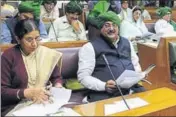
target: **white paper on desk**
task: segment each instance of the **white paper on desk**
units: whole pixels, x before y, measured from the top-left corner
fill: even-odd
[[[144,33],[142,36],[142,38],[151,38],[149,37],[155,34],[151,32],[146,32],[148,33]]]
[[[71,90],[63,88],[58,88],[52,87],[51,89],[51,93],[53,96],[55,101],[59,103],[65,103],[63,104],[68,103],[69,100],[71,96]]]
[[[121,101],[114,102],[114,104],[108,104],[104,105],[105,109],[105,115],[109,115],[120,112],[128,110],[128,109],[125,104],[123,100]],[[140,99],[142,98],[137,97],[137,98],[126,99],[128,106],[129,104],[130,109],[132,109],[144,106],[150,104],[144,100]]]
[[[143,106],[150,104],[149,103],[142,99],[138,97],[135,98],[127,99],[127,102],[130,108],[131,109]],[[126,109],[128,108],[125,106],[125,103],[123,101],[117,101],[113,103],[117,104],[115,105],[123,104],[123,102],[125,107],[126,107]]]
[[[144,78],[145,78],[145,74],[146,76],[145,72],[139,72],[141,73],[134,71],[130,70],[126,70],[118,77],[116,81],[118,85],[122,88],[129,88],[136,84],[137,83]]]
[[[69,100],[71,96],[71,90],[70,90],[63,88],[56,88],[52,87],[51,89],[51,93],[53,96],[54,103],[49,104],[47,101],[45,105],[41,104],[33,104],[29,106],[27,106],[14,112],[13,115],[16,116],[44,116],[48,114],[57,112],[61,106],[62,106],[68,103]]]
[[[81,115],[73,110],[74,109],[68,108],[64,108],[60,109],[60,110],[57,114],[57,111],[55,114],[49,115],[52,116],[81,116]]]

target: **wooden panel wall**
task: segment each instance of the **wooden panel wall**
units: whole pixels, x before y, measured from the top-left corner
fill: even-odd
[[[82,46],[86,43],[88,42],[86,41],[69,41],[65,42],[47,42],[41,43],[41,45],[51,48],[66,48],[77,47],[81,47]],[[2,52],[7,49],[14,46],[16,44],[0,44],[0,48]]]

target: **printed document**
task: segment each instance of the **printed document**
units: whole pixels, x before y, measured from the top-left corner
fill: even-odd
[[[123,100],[115,102],[112,104],[105,104],[104,106],[105,110],[104,114],[105,112],[105,116],[108,115],[109,115],[120,112],[128,110],[128,109]],[[128,99],[126,99],[128,106],[129,104],[130,109],[132,109],[148,105],[149,103],[142,99],[138,97],[134,98]]]
[[[140,81],[144,79],[145,77],[155,66],[154,64],[153,64],[149,66],[146,70],[142,72],[138,72],[131,70],[126,70],[118,77],[116,81],[117,85],[118,85],[122,88],[129,88],[136,84]]]
[[[51,94],[53,95],[52,99],[53,97],[53,103],[46,102],[45,106],[44,104],[32,104],[16,111],[12,114],[15,116],[45,116],[50,114],[53,113],[57,112],[59,109],[59,108],[68,103],[69,100],[71,96],[71,90],[70,90],[63,88],[58,88],[52,87],[51,90]]]

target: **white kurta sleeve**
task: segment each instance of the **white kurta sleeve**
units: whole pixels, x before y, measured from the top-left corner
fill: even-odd
[[[159,19],[155,24],[155,30],[156,34],[164,34],[169,33],[174,31],[173,26],[172,28],[171,24],[166,21],[162,19]]]
[[[99,91],[105,91],[105,85],[106,83],[98,79],[99,78],[92,77],[92,74],[94,70],[95,66],[95,53],[93,47],[91,43],[88,43],[82,47],[79,52],[79,61],[78,66],[79,66],[77,74],[79,82],[84,86],[89,89]]]
[[[130,41],[131,53],[131,60],[134,67],[135,71],[140,72],[141,72],[141,67],[139,63],[139,59],[138,56],[137,56],[133,46],[131,42]]]

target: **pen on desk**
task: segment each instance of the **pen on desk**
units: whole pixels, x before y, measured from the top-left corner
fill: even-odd
[[[48,95],[49,99],[49,101],[48,99],[49,103],[53,103],[54,99],[53,101],[53,95],[48,93],[45,94]],[[49,85],[46,85],[45,89],[46,91],[50,91],[51,87],[52,89],[52,84],[49,80]]]
[[[52,88],[52,84],[49,80],[48,84],[46,84],[45,89],[46,90],[50,90],[51,86]]]

